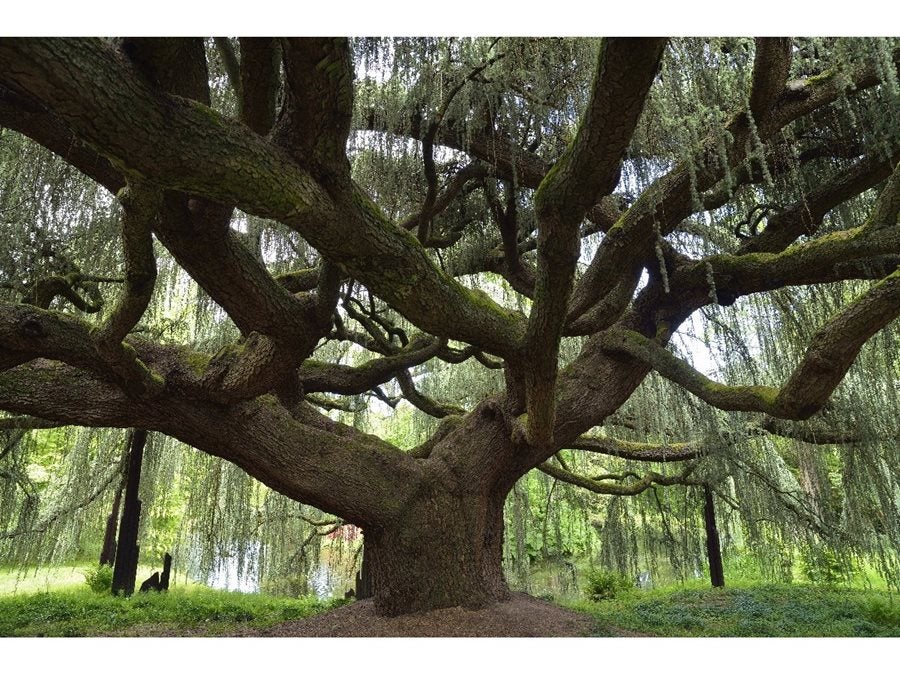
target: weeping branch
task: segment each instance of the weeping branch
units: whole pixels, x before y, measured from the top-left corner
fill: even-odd
[[[834,389],[841,381],[865,342],[900,314],[900,268],[827,322],[814,336],[803,358],[781,389],[767,386],[728,386],[715,382],[653,341],[633,331],[611,329],[602,336],[602,345],[610,352],[626,354],[647,364],[663,376],[686,389],[714,407],[725,410],[762,412],[779,418],[801,420],[807,419],[824,406]]]
[[[772,115],[771,123],[773,127],[781,128],[790,122],[835,101],[843,94],[851,95],[878,85],[882,82],[879,69],[872,61],[846,72],[830,69],[812,78],[805,79],[800,86],[785,87]],[[892,55],[892,63],[895,70],[900,70],[900,48],[895,48]]]
[[[768,218],[766,227],[761,233],[745,242],[737,251],[737,255],[758,252],[776,252],[781,251],[802,235],[811,235],[816,232],[826,214],[843,202],[875,186],[890,175],[893,168],[900,159],[900,155],[896,155],[890,160],[878,159],[871,157],[865,157],[835,176],[815,186],[802,200],[784,208]],[[888,220],[877,217],[884,222]]]
[[[652,259],[652,250],[656,236],[668,234],[693,211],[693,194],[707,189],[723,178],[726,171],[738,166],[746,157],[752,146],[750,121],[745,111],[734,113],[725,130],[731,141],[726,150],[728,166],[721,166],[721,162],[710,160],[717,157],[718,136],[712,133],[703,141],[695,162],[696,170],[691,172],[684,161],[649,186],[608,233],[575,289],[570,308],[570,322],[586,312],[612,289],[618,281],[618,271]],[[767,127],[759,130],[763,144],[769,142],[773,134],[794,120],[834,101],[851,85],[856,93],[879,84],[876,67],[871,65],[850,73],[835,74],[810,85],[810,95],[801,101],[787,100],[783,94],[769,117]],[[753,84],[769,90],[769,80],[760,74]],[[751,93],[750,100],[766,100],[768,95]],[[756,54],[759,59],[767,58],[767,50]],[[895,54],[895,65],[900,62],[900,49]]]
[[[96,488],[83,498],[72,504],[68,505],[64,508],[59,509],[48,515],[35,525],[26,528],[0,533],[0,539],[10,539],[25,536],[31,536],[46,532],[53,524],[70,515],[90,505],[103,495],[109,487],[117,479],[121,477],[122,465],[116,465],[107,476],[100,480]]]

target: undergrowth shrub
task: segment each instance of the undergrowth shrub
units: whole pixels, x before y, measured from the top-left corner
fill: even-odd
[[[87,569],[83,572],[86,585],[92,590],[98,593],[111,593],[113,574],[113,569],[110,565],[101,564],[96,567]]]
[[[587,592],[590,599],[596,601],[613,599],[620,593],[634,588],[634,583],[629,579],[617,573],[601,569],[594,569],[589,572],[587,580],[588,584]]]
[[[863,611],[866,618],[875,624],[888,627],[900,627],[900,604],[895,603],[893,597],[890,597],[888,601],[877,598],[869,598],[863,605]]]

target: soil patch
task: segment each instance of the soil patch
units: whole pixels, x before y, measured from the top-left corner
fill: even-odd
[[[285,622],[266,629],[241,631],[240,636],[257,637],[271,636],[276,637],[583,637],[591,634],[595,625],[590,617],[520,593],[514,593],[510,600],[481,610],[473,610],[457,607],[395,617],[384,617],[376,615],[373,602],[369,600],[355,602],[328,612],[301,620]]]

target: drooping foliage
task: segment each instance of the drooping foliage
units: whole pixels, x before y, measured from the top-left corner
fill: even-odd
[[[811,109],[777,123],[758,104],[762,43],[747,38],[669,40],[628,145],[615,188],[582,219],[574,301],[604,270],[592,266],[616,227],[649,213],[651,252],[623,283],[585,305],[560,334],[559,370],[573,369],[610,322],[578,327],[586,308],[605,302],[638,313],[651,301],[659,305],[661,345],[718,382],[777,388],[789,380],[823,325],[897,268],[898,248],[853,258],[854,271],[797,271],[738,269],[737,256],[785,256],[790,244],[836,241],[866,223],[895,179],[900,149],[900,100],[896,39],[800,38],[792,40],[784,81],[777,82],[778,110]],[[868,341],[823,410],[806,421],[782,422],[770,407],[721,410],[667,370],[658,366],[616,411],[520,479],[506,501],[504,557],[508,579],[527,589],[532,567],[542,560],[586,560],[633,577],[644,570],[685,579],[704,570],[703,486],[713,487],[726,555],[748,555],[769,577],[791,578],[801,567],[820,580],[835,559],[843,571],[872,563],[891,584],[900,578],[900,354],[896,321]],[[538,302],[541,240],[534,193],[551,179],[551,167],[576,143],[603,47],[598,39],[457,38],[351,40],[355,84],[347,152],[354,181],[388,220],[415,236],[433,266],[509,312],[528,315]],[[331,325],[305,363],[304,399],[332,419],[414,453],[485,399],[512,388],[499,351],[438,334],[440,345],[425,342],[409,312],[342,269]],[[170,437],[152,433],[142,483],[142,555],[152,559],[174,549],[179,570],[211,580],[224,559],[265,588],[303,593],[323,557],[359,558],[358,541],[331,537],[344,522],[268,488],[225,459],[203,454]],[[0,301],[78,315],[96,328],[109,318],[127,277],[120,239],[123,210],[110,192],[31,139],[3,127],[0,148]],[[59,427],[31,417],[30,430],[0,425],[0,562],[27,564],[94,556],[125,462],[122,430]],[[137,340],[186,349],[199,373],[226,357],[248,333],[171,254],[173,236],[152,241],[158,276],[146,310],[131,332]],[[321,292],[326,258],[293,227],[248,212],[233,212],[229,228],[254,259],[292,293]],[[247,83],[228,58],[250,63],[249,41],[209,40],[205,44],[212,109],[227,117],[245,114]],[[368,372],[359,382],[343,375],[319,387],[314,371],[324,363]],[[668,203],[666,178],[686,175],[688,203]],[[372,364],[417,351],[431,350],[371,378]],[[688,310],[671,309],[679,292],[691,296]],[[277,92],[285,115],[289,84]],[[813,103],[831,85],[834,100]],[[680,211],[673,225],[660,205]],[[744,273],[755,280],[746,290],[738,282]]]

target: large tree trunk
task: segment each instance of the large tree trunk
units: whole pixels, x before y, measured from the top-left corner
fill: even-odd
[[[480,608],[509,598],[509,592],[502,569],[503,517],[504,495],[484,496],[433,491],[417,500],[399,521],[388,527],[366,531],[366,544],[371,561],[376,609],[382,614],[393,615],[454,606]]]
[[[509,593],[502,569],[503,530],[503,509],[506,496],[526,467],[515,464],[522,451],[512,439],[511,419],[496,402],[484,403],[449,434],[439,434],[432,449],[421,456],[424,480],[397,496],[403,502],[393,518],[365,530],[367,552],[372,573],[375,605],[380,614],[393,615],[456,606],[479,608],[508,599]]]

